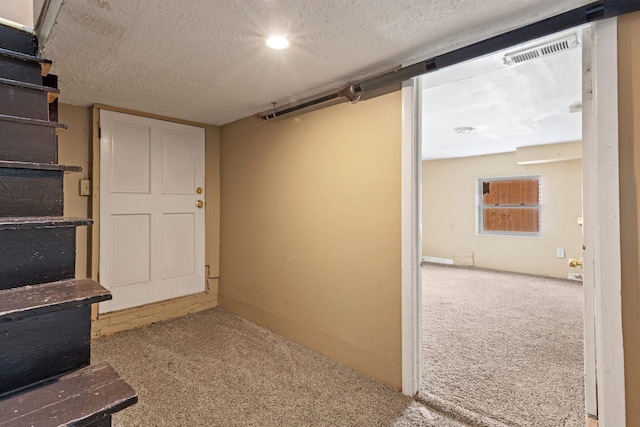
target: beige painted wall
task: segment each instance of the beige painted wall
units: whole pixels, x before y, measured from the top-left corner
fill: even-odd
[[[68,125],[68,129],[58,137],[58,162],[62,164],[82,167],[82,173],[65,173],[64,184],[64,216],[89,218],[88,206],[89,197],[79,195],[79,180],[84,179],[89,179],[89,165],[90,161],[89,152],[92,137],[91,110],[87,108],[79,107],[63,104],[59,104],[59,120]],[[87,266],[87,245],[88,227],[78,227],[77,232],[76,245],[77,249],[76,264],[76,277],[81,278],[89,277]]]
[[[422,216],[423,238],[423,256],[429,256],[450,259],[472,252],[475,266],[501,270],[543,275],[567,279],[568,272],[581,273],[580,269],[568,267],[568,258],[581,258],[582,232],[577,223],[578,217],[582,216],[581,183],[581,161],[577,160],[533,165],[517,165],[516,152],[502,154],[423,162],[423,199]],[[477,178],[540,175],[542,179],[541,188],[542,237],[505,236],[477,233]],[[565,258],[556,258],[556,248],[565,248]]]
[[[0,0],[0,17],[21,24],[31,27],[33,27],[33,0]]]
[[[400,159],[401,129],[401,94],[397,92],[354,105],[343,104],[302,115],[271,122],[262,122],[249,118],[222,127],[221,160],[222,164],[220,305],[273,331],[399,389],[401,382]]]
[[[206,234],[205,247],[205,262],[209,269],[207,273],[211,286],[214,280],[217,289],[217,277],[219,277],[220,231],[220,127],[205,125],[205,199],[206,203],[205,210],[205,230]]]
[[[220,205],[220,129],[214,126],[200,125],[205,128],[205,164],[206,210],[205,229],[206,235],[205,262],[209,267],[207,292],[194,296],[150,305],[140,309],[126,310],[115,315],[108,315],[100,322],[94,324],[94,335],[106,334],[197,311],[217,305],[217,278],[219,274]],[[93,215],[88,211],[89,197],[79,195],[79,179],[91,179],[89,166],[93,131],[92,112],[90,108],[59,104],[59,120],[68,125],[68,129],[60,135],[58,147],[59,155],[59,163],[83,167],[83,172],[66,174],[64,184],[65,216],[89,217]],[[87,241],[88,231],[87,227],[79,227],[77,233],[76,276],[82,278],[91,276],[87,263],[88,246]]]
[[[640,230],[638,226],[640,207],[640,12],[624,16],[619,19],[619,123],[620,141],[619,145],[620,167],[621,243],[623,333],[625,366],[627,426],[640,426],[640,249]]]

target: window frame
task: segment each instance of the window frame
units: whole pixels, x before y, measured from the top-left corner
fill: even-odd
[[[512,175],[514,176],[490,177],[481,177],[476,180],[476,191],[477,233],[483,235],[513,236],[516,237],[541,237],[542,233],[542,175]],[[538,204],[532,205],[509,205],[487,206],[488,208],[503,209],[538,209],[538,223],[539,221],[538,231],[534,232],[520,231],[506,231],[484,230],[484,209],[486,208],[483,202],[483,182],[508,181],[529,180],[538,179]]]

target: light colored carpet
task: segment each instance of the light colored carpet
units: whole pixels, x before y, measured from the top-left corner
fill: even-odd
[[[542,426],[585,426],[583,370],[583,291],[580,283],[484,270],[424,264],[422,269],[423,291],[423,386],[419,397],[432,405],[477,419],[479,425]]]
[[[421,426],[463,427],[462,423],[445,417],[393,389],[274,334],[220,308],[214,308],[200,313],[99,339],[92,343],[92,362],[107,361],[139,392],[139,403],[114,416],[114,426],[265,426],[394,426],[398,427]]]

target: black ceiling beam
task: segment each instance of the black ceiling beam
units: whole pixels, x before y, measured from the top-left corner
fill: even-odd
[[[610,18],[635,11],[640,10],[640,0],[602,0],[537,22],[499,35],[482,41],[438,56],[432,59],[435,64],[435,69],[439,69],[482,56],[565,30],[599,20]]]
[[[401,86],[402,82],[421,75],[453,65],[483,56],[565,30],[600,20],[615,17],[640,10],[640,0],[601,0],[589,4],[522,27],[411,65],[394,70],[372,78],[366,79],[344,88],[335,91],[335,96],[324,96],[299,103],[288,104],[282,111],[258,114],[259,119],[267,120],[324,103],[329,99],[334,100],[346,94],[355,94],[355,97],[348,97],[344,100],[355,101],[362,99],[368,99],[398,90]]]

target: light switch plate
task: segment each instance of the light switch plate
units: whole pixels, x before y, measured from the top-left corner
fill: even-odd
[[[89,180],[80,180],[80,195],[83,196],[90,196],[91,194],[91,181]]]
[[[557,248],[557,257],[560,258],[564,258],[565,256],[565,252],[563,248]]]

